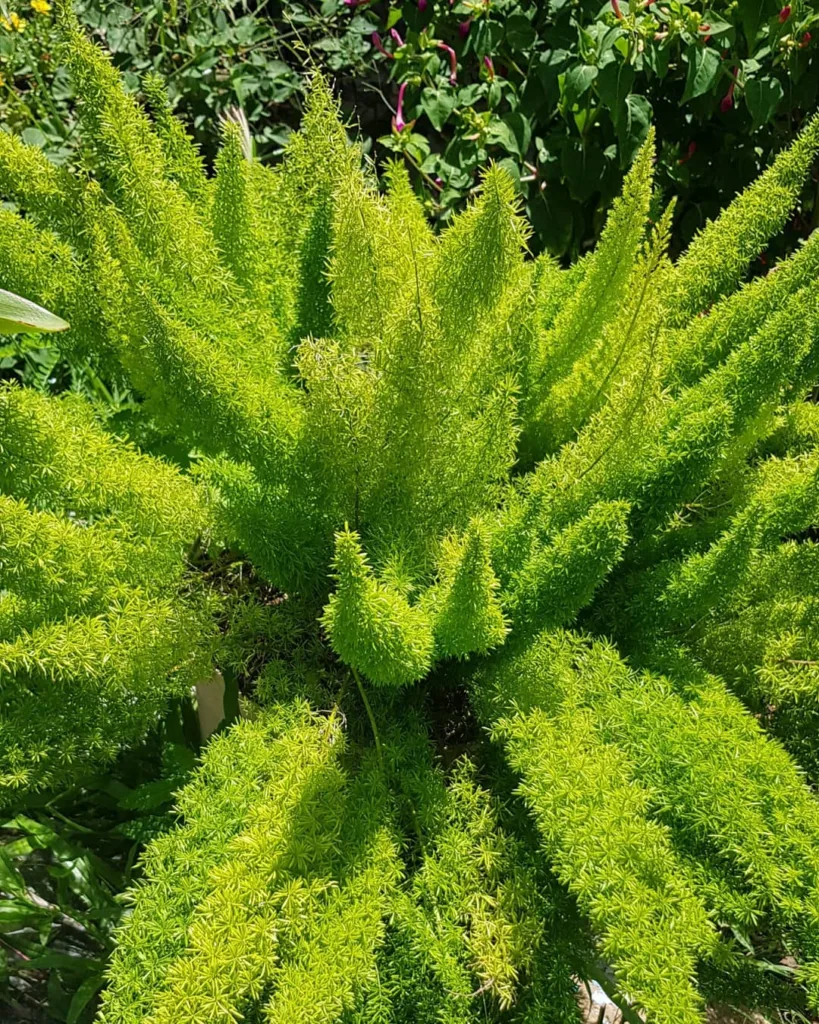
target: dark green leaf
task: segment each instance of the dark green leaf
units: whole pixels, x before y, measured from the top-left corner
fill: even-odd
[[[714,12],[709,10],[702,15],[702,22],[708,25],[708,29],[706,34],[714,38],[722,37],[730,33],[734,32],[734,25],[724,20]]]
[[[127,810],[137,810],[150,811],[170,802],[180,783],[175,779],[160,779],[142,785],[125,795],[119,802],[119,806]]]
[[[520,188],[520,167],[518,163],[510,157],[506,157],[499,161],[498,162],[498,166],[504,169],[509,175],[515,183],[518,188]]]
[[[562,164],[566,181],[572,196],[580,202],[584,202],[589,199],[591,195],[598,191],[605,168],[605,160],[598,146],[592,145],[584,147],[578,143],[564,149],[562,157]]]
[[[487,104],[491,110],[498,106],[502,98],[502,91],[501,82],[497,79],[490,83],[487,95]]]
[[[534,67],[539,82],[542,87],[545,106],[550,107],[556,104],[560,97],[560,90],[559,77],[561,73],[568,65],[571,55],[568,50],[556,49],[541,55],[540,60]]]
[[[681,105],[709,91],[714,84],[719,74],[721,66],[721,60],[717,50],[695,44],[688,48],[688,69],[685,88],[681,101]]]
[[[25,892],[25,884],[23,879],[19,872],[14,865],[11,859],[3,849],[0,849],[0,891],[15,895],[22,896]]]
[[[506,41],[511,48],[517,51],[529,49],[534,43],[536,39],[536,33],[529,19],[522,14],[512,15],[506,20],[505,31]]]
[[[524,158],[531,141],[531,126],[527,118],[522,114],[515,112],[500,120],[493,120],[490,124],[487,139],[487,143],[500,145],[508,152]]]
[[[624,30],[617,25],[608,29],[602,37],[599,44],[599,51],[601,59],[601,69],[602,67],[602,58],[608,55],[619,39],[626,37]]]
[[[504,36],[504,28],[502,24],[482,17],[473,27],[472,32],[473,43],[476,53],[479,57],[496,54]]]
[[[56,969],[64,972],[98,977],[101,970],[101,961],[92,958],[53,952],[46,953],[29,961],[26,966],[26,970],[49,970]]]
[[[41,148],[45,146],[48,140],[42,131],[34,127],[27,127],[22,131],[21,136],[23,140],[26,144]]]
[[[583,64],[571,68],[565,75],[563,86],[563,97],[566,105],[570,108],[588,91],[597,77],[599,71],[595,66]]]
[[[618,124],[617,129],[621,166],[626,167],[630,165],[637,151],[645,140],[651,123],[652,113],[651,105],[645,97],[631,94],[626,98],[625,109],[625,116]]]
[[[776,78],[767,77],[759,79],[752,79],[747,82],[745,90],[745,98],[747,106],[753,118],[755,128],[765,124],[773,117],[784,95],[784,91],[780,82]]]
[[[647,45],[644,54],[644,61],[647,67],[660,79],[664,79],[668,71],[669,64],[670,48],[662,43],[655,42]]]
[[[459,89],[457,95],[457,104],[463,106],[472,106],[480,97],[485,91],[485,83],[474,83]]]
[[[763,19],[767,0],[737,0],[737,11],[747,43],[749,52],[753,53],[760,25]]]
[[[634,70],[630,65],[614,60],[605,65],[600,71],[596,83],[598,95],[604,104],[611,112],[613,122],[616,126],[625,115],[625,101],[627,96],[631,91],[634,81]]]
[[[503,119],[505,124],[509,127],[517,146],[517,154],[521,157],[525,157],[531,143],[532,131],[531,125],[527,117],[517,111],[509,114]]]
[[[425,88],[421,95],[421,106],[435,129],[439,132],[456,106],[456,97],[451,89],[437,89]]]
[[[94,998],[102,987],[104,980],[104,976],[100,975],[87,977],[79,986],[73,996],[66,1017],[66,1024],[77,1024],[81,1014]]]
[[[45,909],[16,901],[0,901],[0,933],[9,933],[24,928],[39,928],[43,926],[44,922],[49,925],[52,918],[51,912]]]

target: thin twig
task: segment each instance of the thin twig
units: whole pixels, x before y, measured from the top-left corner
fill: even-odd
[[[447,994],[454,998],[473,999],[484,994],[491,989],[494,983],[494,978],[489,978],[477,989],[470,993],[462,993],[450,991]]]
[[[351,665],[351,671],[356,683],[369,719],[374,739],[377,754],[379,761],[383,764],[382,750],[381,745],[380,738],[373,713],[364,687],[360,677],[355,667]]]

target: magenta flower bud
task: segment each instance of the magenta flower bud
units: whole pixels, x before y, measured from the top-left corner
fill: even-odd
[[[420,13],[424,13],[426,11],[428,4],[427,0],[418,0],[418,9]]]
[[[450,69],[450,76],[449,78],[450,84],[455,84],[457,80],[457,56],[453,48],[443,42],[439,42],[437,47],[447,52],[449,57]]]
[[[492,59],[490,56],[486,55],[483,59],[483,63],[490,81],[494,81],[495,75],[495,71]]]
[[[787,21],[791,14],[792,9],[790,4],[785,6],[783,6],[779,12],[778,19],[781,24]]]
[[[466,39],[469,34],[471,25],[471,18],[464,21],[459,24],[458,29],[459,35],[461,39]]]
[[[401,36],[395,28],[393,28],[389,31],[391,36],[399,49],[405,45],[403,40]]]
[[[730,111],[734,104],[734,94],[736,83],[735,78],[730,84],[727,92],[720,103],[720,108],[722,113],[726,113]],[[736,74],[738,69],[734,68],[734,74]]]
[[[371,39],[372,45],[381,53],[389,59],[394,59],[394,55],[385,49],[378,32],[372,32]]]
[[[399,133],[407,126],[403,116],[403,103],[407,85],[406,81],[399,86],[397,108],[396,113],[392,120],[392,125],[394,130]]]

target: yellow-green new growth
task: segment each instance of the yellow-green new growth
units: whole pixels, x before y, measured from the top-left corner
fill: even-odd
[[[335,649],[341,659],[376,685],[398,686],[421,679],[431,667],[434,647],[432,621],[428,613],[421,607],[410,605],[405,596],[377,578],[362,551],[358,534],[347,529],[337,535],[333,571],[337,586],[323,612],[322,623]]]
[[[626,291],[644,234],[651,193],[654,153],[653,131],[642,147],[625,181],[622,195],[615,202],[596,250],[588,259],[584,274],[576,289],[566,297],[552,324],[539,342],[538,369],[534,370],[527,410],[528,417],[536,423],[540,406],[551,390],[597,342],[605,325],[612,319],[628,297]],[[556,446],[563,438],[547,441]]]
[[[432,616],[435,641],[436,657],[465,657],[473,653],[484,654],[503,643],[508,630],[498,595],[499,585],[490,560],[487,527],[479,521],[473,521],[463,541],[447,539],[444,544],[440,560],[440,581],[423,596],[422,604]]]
[[[213,199],[213,234],[223,261],[229,267],[240,286],[251,294],[261,283],[259,279],[263,243],[256,226],[256,216],[250,167],[242,148],[241,130],[233,122],[226,122],[223,129],[223,143],[217,159],[215,185]]]
[[[676,265],[669,304],[671,322],[676,325],[684,323],[735,287],[751,260],[757,256],[771,237],[781,229],[797,200],[801,187],[819,148],[819,116],[813,116],[793,145],[779,154],[770,167],[725,210],[699,233]]]

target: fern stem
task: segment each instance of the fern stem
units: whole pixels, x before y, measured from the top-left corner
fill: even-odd
[[[380,761],[383,765],[382,751],[380,737],[372,710],[364,687],[358,672],[355,667],[351,666],[351,670],[360,694],[370,723],[374,739],[377,755]]]

